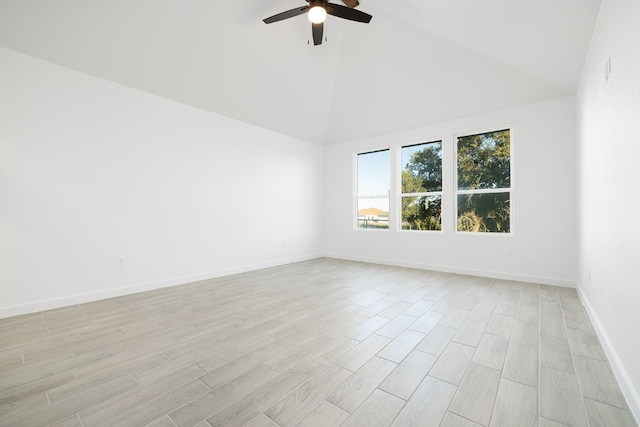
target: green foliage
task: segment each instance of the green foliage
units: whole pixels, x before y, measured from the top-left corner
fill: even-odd
[[[402,193],[424,193],[442,190],[442,159],[441,142],[426,144],[425,148],[414,153],[402,172]],[[419,196],[402,197],[402,228],[414,230],[441,230],[441,195],[421,195]]]
[[[491,232],[506,233],[510,232],[510,130],[503,130],[481,134],[466,136],[458,138],[458,190],[497,190],[503,188],[507,191],[478,194],[458,194],[458,216],[457,227],[459,231],[476,232]],[[402,171],[401,181],[402,193],[414,195],[401,197],[402,229],[423,230],[442,230],[442,196],[425,193],[442,191],[442,152],[441,143],[428,143],[421,149],[413,153]]]
[[[441,230],[441,196],[420,196],[418,197],[402,197],[402,225],[403,229],[418,230]]]
[[[477,232],[493,232],[506,233],[510,232],[510,193],[488,193],[486,194],[463,194],[458,196],[458,231]]]
[[[458,138],[458,190],[510,188],[510,130],[503,130],[483,134],[466,136]]]
[[[404,169],[402,175],[402,193],[409,193],[442,191],[442,158],[441,143],[429,143],[424,149],[414,153]]]
[[[458,138],[458,190],[498,189],[503,188],[508,190],[510,186],[510,130],[503,130],[483,134],[467,136]],[[510,229],[510,192],[501,192],[500,193],[464,194],[458,196],[458,222],[457,226],[459,231],[482,232],[495,232],[508,233]]]

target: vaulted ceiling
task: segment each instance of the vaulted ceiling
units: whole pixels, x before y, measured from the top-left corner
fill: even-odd
[[[601,0],[361,0],[358,9],[374,16],[370,24],[356,23],[329,16],[325,25],[326,42],[319,46],[308,45],[312,28],[305,15],[265,26],[261,19],[307,3],[302,0],[0,0],[0,46],[79,71],[311,142],[329,144],[421,126],[465,116],[575,94]]]

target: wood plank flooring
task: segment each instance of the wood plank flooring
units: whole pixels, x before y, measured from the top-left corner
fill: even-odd
[[[392,426],[451,427],[586,426],[637,427],[587,315],[574,289],[321,258],[310,261],[0,320],[0,426],[40,427],[147,426],[157,427],[268,426]]]

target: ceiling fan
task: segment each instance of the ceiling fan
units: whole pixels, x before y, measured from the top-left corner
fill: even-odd
[[[308,4],[307,6],[295,8],[269,17],[263,20],[267,24],[277,22],[303,14],[308,12],[308,17],[312,24],[312,32],[314,45],[321,45],[324,31],[324,23],[327,14],[353,21],[367,23],[371,22],[372,16],[366,13],[353,9],[359,4],[358,0],[342,0],[346,6],[328,2],[328,0],[307,0]]]

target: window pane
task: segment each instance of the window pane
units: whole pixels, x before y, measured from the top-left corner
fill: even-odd
[[[358,228],[389,229],[389,198],[364,198],[362,199],[358,199]]]
[[[357,160],[358,176],[358,196],[377,195],[388,195],[390,184],[390,156],[388,148],[387,150],[358,154]]]
[[[402,197],[402,229],[407,230],[441,230],[441,196],[421,196],[417,197]]]
[[[416,193],[438,191],[442,191],[442,145],[440,141],[402,147],[402,163],[403,167],[402,176],[402,193]]]
[[[488,133],[459,137],[458,142],[457,164],[458,172],[458,190],[506,188],[510,188],[510,133],[508,129]]]
[[[510,192],[503,193],[465,194],[458,194],[458,214],[457,227],[458,231],[473,232],[491,232],[510,233]]]

